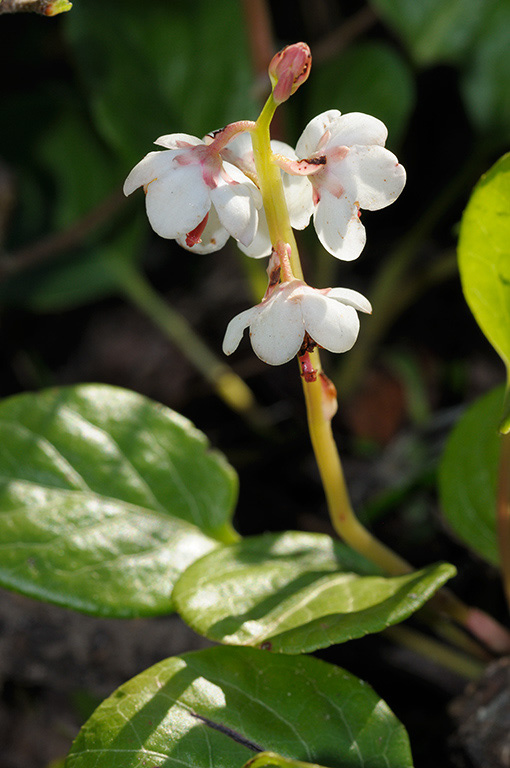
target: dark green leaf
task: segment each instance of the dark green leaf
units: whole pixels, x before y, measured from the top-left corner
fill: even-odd
[[[343,113],[352,111],[363,112],[376,116],[385,123],[389,131],[389,147],[396,145],[404,134],[415,100],[415,91],[413,75],[408,65],[395,49],[388,45],[380,43],[366,42],[352,47],[337,57],[314,68],[310,83],[310,117],[332,108],[337,108]]]
[[[446,518],[451,528],[460,539],[486,560],[495,565],[499,565],[499,556],[496,526],[496,490],[501,436],[497,433],[502,411],[504,391],[501,386],[479,399],[464,413],[450,436],[440,464],[439,486],[442,506]]]
[[[220,454],[209,450],[206,438],[180,415],[136,393],[104,385],[84,385],[15,396],[0,405],[0,584],[23,593],[98,615],[131,616],[167,613],[172,607],[171,590],[178,575],[196,559],[217,546],[218,542],[236,540],[230,521],[237,488],[235,473]]]
[[[193,564],[181,577],[175,587],[173,595],[177,611],[194,630],[213,640],[229,644],[252,645],[292,654],[311,651],[379,631],[400,622],[419,609],[436,590],[455,574],[454,566],[441,564],[401,577],[388,578],[381,576],[373,566],[346,546],[324,535],[288,532],[245,539],[241,542],[209,554]]]
[[[313,658],[277,656],[257,649],[217,647],[166,659],[125,684],[103,703],[82,729],[67,759],[66,768],[142,768],[193,766],[197,768],[240,768],[259,751],[272,751],[289,758],[337,768],[410,768],[412,761],[406,731],[387,706],[368,685],[339,668]]]

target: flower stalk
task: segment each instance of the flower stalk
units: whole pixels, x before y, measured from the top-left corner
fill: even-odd
[[[351,505],[338,452],[331,428],[331,415],[337,409],[331,405],[332,394],[330,387],[324,388],[325,377],[322,370],[319,352],[316,348],[305,352],[300,358],[300,368],[311,440],[323,486],[332,525],[339,536],[354,549],[378,565],[386,572],[392,575],[399,575],[412,571],[411,566],[374,537],[358,520]],[[289,260],[293,275],[302,281],[303,275],[297,246],[289,218],[279,166],[274,160],[270,144],[270,124],[277,105],[271,93],[251,133],[255,164],[272,243],[276,245],[283,242],[289,245]]]

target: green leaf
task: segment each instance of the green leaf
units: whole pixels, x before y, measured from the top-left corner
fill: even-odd
[[[253,118],[256,114],[248,42],[245,35],[242,10],[239,3],[228,0],[201,0],[191,3],[184,0],[153,0],[147,4],[135,0],[123,0],[121,13],[113,13],[110,5],[100,0],[88,0],[77,5],[66,19],[66,31],[81,75],[89,92],[92,111],[98,129],[109,144],[129,163],[136,162],[151,149],[151,143],[162,134],[185,131],[199,137],[234,120]]]
[[[488,2],[492,4],[493,0],[417,0],[371,0],[371,5],[394,32],[400,36],[414,60],[420,65],[430,65],[438,63],[455,62],[467,52],[472,44],[480,25]]]
[[[81,385],[16,396],[0,403],[0,584],[26,594],[97,615],[126,617],[167,613],[172,609],[171,594],[174,581],[194,560],[216,547],[219,542],[236,540],[230,521],[237,490],[235,473],[220,454],[210,451],[206,438],[182,416],[134,392],[104,385]]]
[[[450,435],[440,464],[439,487],[441,502],[445,517],[455,534],[473,550],[493,565],[499,565],[499,556],[496,525],[496,492],[501,436],[497,433],[503,405],[504,388],[498,387],[477,400],[463,415]]]
[[[414,78],[409,66],[394,48],[383,43],[366,42],[351,47],[336,57],[318,66],[314,69],[310,83],[310,117],[332,108],[338,108],[344,113],[352,111],[365,112],[381,119],[388,126],[390,145],[396,145],[404,134],[415,102]]]
[[[480,328],[505,363],[510,377],[510,152],[501,158],[480,180],[475,187],[461,221],[458,255],[460,275],[465,298]]]
[[[228,644],[251,645],[291,654],[308,652],[382,630],[405,619],[421,607],[444,582],[455,574],[454,566],[443,563],[402,577],[384,578],[372,565],[346,546],[324,535],[288,532],[250,538],[212,553],[195,562],[181,577],[175,587],[173,595],[177,611],[192,628],[212,640]]]
[[[368,685],[341,669],[314,658],[278,656],[255,649],[215,647],[166,659],[125,684],[100,706],[81,730],[67,759],[66,768],[144,768],[192,766],[196,768],[240,768],[260,751],[272,751],[289,758],[337,768],[407,768],[413,764],[406,731],[387,706]]]

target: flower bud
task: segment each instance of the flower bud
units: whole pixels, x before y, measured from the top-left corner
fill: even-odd
[[[280,104],[286,101],[308,77],[311,66],[311,52],[309,46],[305,43],[299,42],[286,47],[276,54],[271,61],[268,71],[273,87],[273,97],[276,104]]]

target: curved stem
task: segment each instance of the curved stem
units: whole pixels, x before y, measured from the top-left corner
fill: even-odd
[[[400,575],[414,570],[411,565],[372,535],[358,520],[352,508],[345,482],[340,458],[331,428],[331,420],[336,410],[336,392],[334,386],[323,373],[317,348],[303,353],[299,358],[310,436],[325,494],[332,525],[339,536],[355,550],[379,566],[382,570],[391,575]],[[295,277],[303,280],[303,275],[297,247],[289,218],[279,166],[274,162],[270,144],[269,125],[277,107],[271,95],[265,105],[251,133],[255,162],[272,244],[276,251],[281,250],[281,243],[289,245],[290,266]],[[449,591],[442,589],[428,604],[440,615],[434,619],[437,625],[446,624],[445,615],[465,627],[469,627],[472,610]],[[386,277],[392,283],[401,276],[404,265],[408,259],[408,249],[402,249]]]

